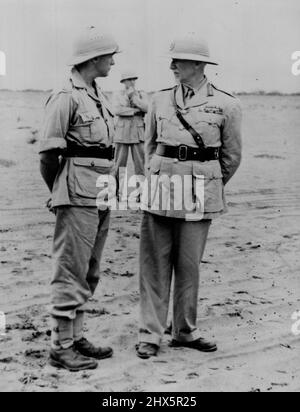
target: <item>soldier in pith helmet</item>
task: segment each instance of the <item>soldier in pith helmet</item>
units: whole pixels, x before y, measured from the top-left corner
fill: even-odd
[[[114,139],[116,151],[115,159],[117,176],[118,179],[120,169],[127,166],[129,151],[131,151],[134,167],[134,171],[137,176],[144,176],[144,143],[145,123],[144,119],[148,109],[148,98],[145,92],[136,89],[136,83],[138,76],[134,70],[128,70],[122,73],[121,82],[125,88],[114,95],[114,109],[117,116],[116,131]]]
[[[63,88],[51,95],[46,105],[46,111],[40,150],[41,173],[52,195],[51,206],[56,215],[53,251],[55,267],[51,288],[51,307],[52,327],[50,361],[51,365],[74,371],[97,368],[97,360],[113,356],[111,348],[95,347],[83,335],[84,314],[88,300],[94,293],[99,280],[99,268],[101,256],[108,233],[110,214],[109,210],[98,210],[96,204],[98,190],[96,184],[98,177],[102,174],[109,174],[113,165],[114,151],[112,146],[114,134],[114,119],[113,110],[95,80],[99,77],[107,77],[114,63],[114,55],[119,52],[119,46],[112,36],[99,31],[93,26],[82,34],[74,45],[74,52],[68,63],[72,68],[70,77]]]
[[[157,355],[167,323],[172,278],[174,275],[174,303],[173,310],[172,347],[185,347],[206,352],[217,351],[217,345],[205,339],[197,326],[197,312],[199,281],[199,267],[204,251],[212,220],[222,215],[227,209],[223,189],[239,167],[241,159],[241,107],[239,101],[232,95],[219,89],[208,80],[205,74],[205,68],[207,64],[213,65],[217,64],[211,56],[206,42],[195,37],[176,39],[171,45],[169,56],[172,60],[170,68],[173,72],[177,83],[176,87],[155,93],[149,108],[145,138],[145,152],[147,176],[149,184],[145,189],[142,204],[144,212],[141,229],[140,264],[140,294],[141,316],[137,354],[141,359]],[[180,180],[181,186],[173,183]]]

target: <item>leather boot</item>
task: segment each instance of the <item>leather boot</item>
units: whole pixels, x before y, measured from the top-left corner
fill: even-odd
[[[57,350],[51,349],[50,353],[49,362],[52,366],[59,368],[63,368],[68,370],[72,372],[83,371],[81,370],[97,369],[98,364],[95,360],[84,356],[76,351],[74,345],[67,349],[61,349]]]
[[[173,339],[171,342],[169,346],[172,347],[182,347],[189,348],[201,351],[202,352],[213,352],[217,351],[217,346],[214,342],[210,342],[202,338],[197,339],[197,340],[189,342],[184,342],[178,341]]]
[[[84,338],[83,338],[78,341],[75,341],[74,344],[75,349],[82,355],[86,356],[90,358],[94,358],[98,360],[109,358],[113,355],[113,349],[109,347],[96,347],[86,339]]]

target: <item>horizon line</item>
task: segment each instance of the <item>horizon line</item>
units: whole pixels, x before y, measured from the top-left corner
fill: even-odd
[[[261,90],[253,90],[251,91],[232,91],[233,94],[236,95],[279,95],[277,96],[289,95],[291,96],[300,95],[300,90],[295,92],[287,92],[275,90],[271,91]],[[0,87],[0,91],[26,93],[26,92],[45,93],[51,93],[51,92],[56,89],[39,89],[31,88],[23,89],[1,88]],[[117,92],[114,90],[103,90],[104,93],[112,93]],[[157,92],[155,91],[157,90],[153,90],[153,91],[146,92],[150,94]]]

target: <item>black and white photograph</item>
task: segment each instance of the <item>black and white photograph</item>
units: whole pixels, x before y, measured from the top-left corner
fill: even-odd
[[[98,393],[98,407],[200,407],[200,392],[300,392],[300,0],[0,0],[0,392],[61,392]]]

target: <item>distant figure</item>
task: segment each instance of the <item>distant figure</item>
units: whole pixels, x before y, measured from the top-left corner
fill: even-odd
[[[51,285],[51,312],[52,320],[50,365],[74,371],[97,368],[97,360],[113,356],[113,349],[93,346],[83,335],[84,314],[88,300],[93,296],[99,281],[101,257],[109,230],[110,210],[98,210],[96,204],[98,190],[96,183],[99,176],[108,174],[112,171],[114,152],[113,148],[114,120],[113,111],[95,80],[100,77],[107,77],[114,63],[114,55],[120,51],[118,45],[112,37],[98,32],[93,26],[76,42],[74,53],[69,63],[72,68],[71,74],[64,88],[51,96],[46,105],[46,113],[40,152],[40,166],[42,175],[52,195],[50,207],[56,215],[53,251],[55,262],[54,276]]]
[[[134,170],[136,175],[144,176],[144,137],[145,127],[144,118],[148,108],[148,99],[146,93],[141,91],[137,91],[135,87],[138,76],[132,70],[122,74],[121,81],[125,89],[115,94],[114,99],[114,105],[115,113],[118,117],[116,127],[116,131],[114,139],[116,149],[115,158],[117,177],[118,177],[120,168],[127,166],[129,150],[130,148],[134,165]]]

